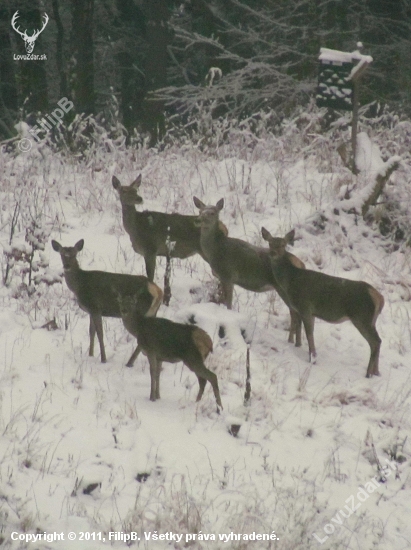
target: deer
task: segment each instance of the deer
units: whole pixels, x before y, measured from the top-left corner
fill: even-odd
[[[314,322],[316,317],[330,323],[340,323],[349,319],[370,345],[370,357],[367,370],[366,377],[379,376],[379,356],[381,340],[375,326],[376,321],[384,306],[384,298],[375,288],[366,282],[346,279],[307,269],[300,269],[291,262],[286,251],[286,245],[294,239],[294,230],[290,232],[283,238],[272,237],[268,230],[262,227],[262,238],[269,243],[272,274],[281,290],[288,306],[299,314],[303,323],[309,346],[309,361],[315,360],[317,356],[314,340]]]
[[[201,235],[200,239],[203,255],[220,281],[224,291],[224,302],[228,309],[232,309],[233,289],[235,284],[247,290],[255,292],[264,292],[272,290],[276,290],[280,297],[287,303],[281,288],[272,275],[269,249],[255,246],[240,239],[230,237],[219,230],[219,212],[224,208],[224,198],[220,199],[215,206],[211,205],[207,206],[198,197],[193,197],[194,204],[200,210],[199,221],[201,229]],[[297,348],[301,346],[301,320],[297,312],[290,308],[290,326],[288,342],[294,344],[294,334],[296,338],[295,344]],[[305,265],[300,259],[287,251],[288,258],[298,269],[304,269]]]
[[[28,54],[32,53],[35,45],[35,42],[39,36],[43,32],[49,20],[49,16],[45,13],[43,17],[43,25],[41,29],[33,31],[33,33],[31,36],[27,35],[27,30],[23,32],[20,31],[20,26],[16,27],[16,22],[19,16],[17,10],[12,19],[11,24],[13,29],[19,34],[20,34],[24,41],[26,51]]]
[[[118,300],[112,289],[114,284],[121,295],[137,295],[141,311],[147,316],[155,316],[162,301],[163,294],[161,289],[154,283],[144,276],[114,273],[94,270],[90,271],[81,269],[76,256],[84,248],[84,239],[80,239],[73,247],[64,247],[58,242],[52,239],[51,243],[54,250],[60,254],[64,270],[64,275],[67,286],[74,294],[81,309],[88,313],[90,318],[89,333],[90,339],[89,356],[94,356],[94,342],[96,332],[98,338],[102,364],[107,361],[104,343],[102,317],[109,317],[120,318],[121,316]],[[132,356],[136,358],[140,351],[138,345]]]
[[[160,400],[160,374],[163,362],[175,363],[181,361],[197,376],[200,388],[195,402],[201,401],[207,381],[211,384],[217,404],[217,412],[223,409],[218,384],[217,376],[205,366],[204,361],[213,349],[213,343],[207,332],[197,326],[178,323],[165,318],[145,316],[141,307],[138,293],[134,295],[119,293],[117,287],[112,290],[116,293],[124,326],[128,332],[138,340],[138,346],[149,359],[151,383],[150,401]],[[134,352],[127,364],[131,366],[135,360]]]
[[[130,185],[122,185],[116,176],[111,177],[113,188],[117,191],[121,204],[124,229],[129,235],[134,251],[144,257],[147,277],[153,282],[154,278],[157,256],[164,256],[168,255],[167,242],[175,243],[170,252],[172,258],[185,259],[197,253],[202,254],[200,243],[200,229],[197,223],[198,216],[192,215],[184,215],[176,213],[164,213],[156,211],[139,211],[134,207],[144,201],[137,191],[143,182],[141,173]],[[221,222],[220,230],[227,234],[227,228]]]

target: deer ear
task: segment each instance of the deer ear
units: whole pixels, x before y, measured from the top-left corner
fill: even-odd
[[[261,229],[261,233],[264,240],[269,241],[272,239],[270,232],[263,227]]]
[[[76,243],[74,247],[77,252],[81,251],[83,249],[84,243],[84,239],[79,240],[77,243]]]
[[[287,244],[291,244],[292,245],[294,244],[295,234],[295,228],[288,233],[286,234],[285,238],[284,238]]]
[[[61,244],[54,240],[51,241],[51,242],[53,250],[57,251],[55,252],[60,252],[61,248],[62,248]]]
[[[206,205],[199,199],[195,196],[193,196],[193,201],[196,207],[201,210],[202,209],[206,207]]]
[[[130,188],[131,187],[139,188],[142,182],[142,176],[140,173],[135,180],[130,184]]]
[[[112,179],[112,184],[114,188],[116,190],[121,187],[121,183],[120,182],[116,176],[113,176]]]
[[[223,209],[224,205],[224,198],[220,199],[216,204],[216,206],[219,212],[220,211]]]

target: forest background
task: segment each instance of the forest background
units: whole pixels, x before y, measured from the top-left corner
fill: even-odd
[[[72,121],[77,115],[94,116],[108,127],[115,121],[122,124],[128,143],[135,137],[149,136],[151,146],[163,138],[170,122],[186,125],[193,114],[205,108],[213,118],[244,119],[258,113],[270,113],[272,128],[276,126],[298,106],[307,104],[315,91],[320,46],[352,52],[360,40],[364,46],[363,52],[375,58],[362,82],[361,103],[388,104],[398,112],[409,114],[411,82],[411,7],[408,1],[372,0],[195,0],[2,0],[0,8],[0,141],[16,136],[15,124],[21,120],[33,124],[41,113],[49,113],[63,96],[74,103],[74,108],[66,120]],[[50,20],[36,41],[34,54],[46,54],[47,60],[28,61],[15,59],[16,54],[25,54],[24,41],[10,24],[16,10],[18,14],[17,25],[30,36],[37,29],[41,29],[45,12]],[[92,133],[89,125],[83,128],[85,135]]]

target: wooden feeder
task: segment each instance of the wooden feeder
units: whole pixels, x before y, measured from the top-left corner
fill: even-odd
[[[316,98],[317,105],[321,107],[326,107],[338,110],[352,110],[352,131],[351,135],[352,149],[352,169],[354,173],[359,173],[355,165],[359,99],[359,80],[368,66],[374,59],[370,56],[361,54],[362,43],[356,44],[359,49],[353,52],[344,52],[321,47],[319,59],[320,63],[319,68],[319,77]]]

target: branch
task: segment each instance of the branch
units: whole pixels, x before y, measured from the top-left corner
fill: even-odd
[[[363,204],[362,209],[362,214],[364,218],[370,207],[371,206],[375,205],[385,186],[393,172],[398,168],[400,164],[401,158],[397,156],[392,156],[385,164],[385,168],[378,174],[376,178],[376,182],[368,198]]]

